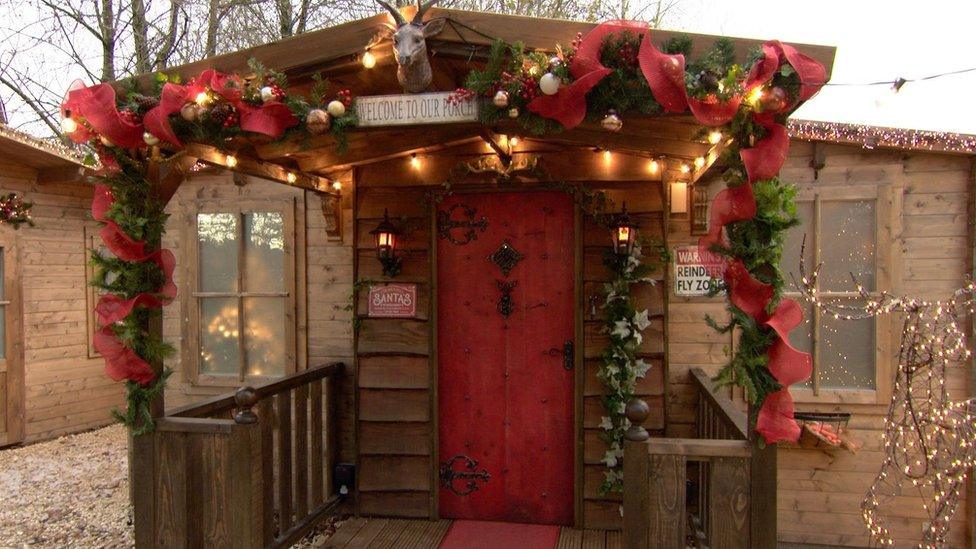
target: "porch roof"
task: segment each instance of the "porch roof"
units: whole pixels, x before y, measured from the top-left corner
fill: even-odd
[[[430,153],[455,146],[488,141],[493,134],[520,135],[529,143],[543,141],[554,152],[572,152],[597,148],[648,158],[667,157],[689,165],[698,157],[706,158],[706,164],[688,175],[693,182],[715,161],[723,144],[708,144],[701,125],[690,115],[651,116],[627,112],[623,129],[616,133],[603,130],[597,123],[583,123],[580,127],[541,137],[528,136],[516,123],[505,123],[489,128],[477,123],[387,128],[358,128],[348,132],[348,150],[338,154],[335,139],[331,134],[275,143],[254,139],[239,144],[238,155],[255,159],[254,169],[237,169],[263,175],[283,170],[298,170],[311,176],[310,188],[321,188],[315,177],[336,178],[351,168],[421,152]],[[337,87],[350,89],[354,96],[400,93],[389,36],[383,28],[392,18],[385,13],[274,42],[202,60],[168,70],[186,79],[210,68],[229,73],[250,74],[248,62],[251,58],[288,76],[291,89],[301,93],[308,91],[314,74],[319,73]],[[427,40],[433,74],[432,90],[449,91],[463,85],[467,72],[482,65],[494,39],[523,43],[528,50],[554,51],[556,44],[569,45],[579,32],[585,34],[597,24],[571,21],[433,8],[427,17],[447,19],[443,32]],[[708,50],[719,37],[730,39],[741,62],[764,41],[653,29],[651,36],[659,44],[679,35],[692,38],[692,58]],[[799,50],[823,64],[829,77],[836,48],[827,46],[794,44]],[[368,46],[377,59],[374,69],[364,69],[360,57]],[[221,155],[198,148],[202,159]],[[145,74],[138,79],[146,86],[151,76]],[[414,7],[403,8],[409,18]]]

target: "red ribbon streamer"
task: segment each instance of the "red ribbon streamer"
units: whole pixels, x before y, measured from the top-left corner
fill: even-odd
[[[72,119],[83,118],[98,135],[103,136],[117,146],[130,149],[145,146],[142,138],[143,128],[142,124],[133,123],[122,117],[116,106],[116,91],[108,82],[94,86],[70,89],[62,106],[62,115],[70,114]],[[90,132],[82,130],[79,122],[79,129],[69,135],[75,142],[84,143],[90,140],[92,136]]]
[[[151,383],[155,378],[155,374],[149,364],[138,356],[133,350],[125,346],[121,339],[116,335],[111,326],[105,326],[93,334],[93,346],[103,357],[106,365],[105,369],[108,376],[114,381],[132,380],[144,386]]]
[[[177,147],[183,147],[182,143],[173,131],[168,119],[170,115],[178,113],[186,102],[189,93],[187,87],[167,82],[162,89],[159,104],[144,115],[143,120],[146,130],[161,140]]]

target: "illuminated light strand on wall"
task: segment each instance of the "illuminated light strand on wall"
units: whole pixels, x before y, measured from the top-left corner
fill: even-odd
[[[945,132],[893,128],[853,124],[800,120],[788,120],[788,130],[791,137],[798,139],[859,144],[866,148],[886,147],[919,150],[965,153],[976,153],[976,135]]]
[[[861,504],[862,516],[873,538],[883,545],[889,546],[894,544],[886,505],[912,491],[918,494],[929,520],[921,525],[922,547],[941,547],[947,540],[951,519],[957,507],[968,473],[976,463],[976,399],[957,401],[950,399],[946,382],[947,367],[972,358],[965,335],[960,328],[960,316],[976,314],[976,285],[971,280],[948,299],[932,301],[908,297],[896,297],[884,292],[876,297],[854,280],[858,295],[866,302],[860,306],[832,304],[819,296],[817,286],[818,266],[808,277],[803,266],[803,245],[800,257],[800,291],[809,302],[835,319],[860,320],[891,313],[905,314],[898,368],[882,435],[884,458],[881,468]]]
[[[79,148],[66,145],[59,140],[50,140],[38,138],[0,123],[0,136],[25,145],[48,152],[74,162],[82,163],[86,153]]]

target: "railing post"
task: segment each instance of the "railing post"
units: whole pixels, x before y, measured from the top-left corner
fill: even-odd
[[[262,440],[258,416],[254,413],[253,408],[258,400],[255,390],[250,387],[243,387],[235,393],[236,409],[234,415],[234,425],[230,438],[231,456],[228,484],[230,497],[226,507],[227,512],[225,516],[233,542],[233,546],[246,549],[263,547],[264,529],[272,526],[264,524],[264,504],[262,454]]]
[[[623,535],[625,547],[629,549],[645,549],[651,547],[649,481],[647,445],[650,437],[643,425],[649,415],[649,406],[642,400],[634,398],[626,406],[625,413],[631,425],[625,433],[624,450],[624,469],[623,490],[624,528]]]
[[[750,434],[750,439],[753,444],[753,453],[750,463],[750,527],[751,547],[760,549],[773,548],[777,547],[777,448],[776,444],[769,444],[759,449],[758,434],[753,430]],[[751,418],[758,410],[750,409],[749,413]]]

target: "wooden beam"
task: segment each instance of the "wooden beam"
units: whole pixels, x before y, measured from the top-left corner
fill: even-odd
[[[85,171],[84,167],[80,165],[70,165],[68,166],[44,168],[38,170],[36,182],[40,184],[78,181],[83,175]]]
[[[347,136],[348,146],[345,151],[339,153],[334,137],[314,138],[307,144],[297,141],[256,146],[257,155],[264,159],[279,159],[285,157],[295,160],[303,171],[310,172],[347,169],[355,165],[385,160],[411,152],[422,150],[432,151],[449,147],[477,138],[482,128],[480,124],[451,125],[419,128],[413,127],[402,128],[364,129],[351,131]]]
[[[603,153],[596,153],[591,150],[575,148],[560,152],[530,152],[540,157],[539,165],[553,180],[570,182],[589,181],[612,182],[636,182],[659,181],[666,166],[659,165],[657,171],[652,171],[649,158],[621,153],[613,153],[609,159],[605,159]],[[447,150],[419,157],[419,164],[415,169],[406,158],[394,159],[359,167],[357,183],[358,188],[384,186],[437,186],[457,175],[459,165],[484,157],[486,153],[469,148],[462,151]],[[473,181],[484,180],[484,176],[471,175],[463,178]],[[513,155],[516,160],[525,154],[521,151]]]
[[[483,139],[498,156],[503,166],[509,166],[512,159],[512,149],[507,136],[497,134],[487,129],[483,129],[481,133]]]
[[[211,146],[195,143],[189,143],[185,148],[185,154],[200,161],[227,169],[300,188],[328,195],[333,195],[330,182],[326,179],[313,174],[302,173],[297,170],[290,170],[280,165],[255,159],[243,154],[234,155],[237,164],[232,167],[228,166],[228,153]]]
[[[179,187],[189,174],[192,167],[197,163],[198,158],[183,152],[164,164],[156,164],[154,169],[158,169],[158,182],[155,193],[157,197],[165,205],[172,199]]]

